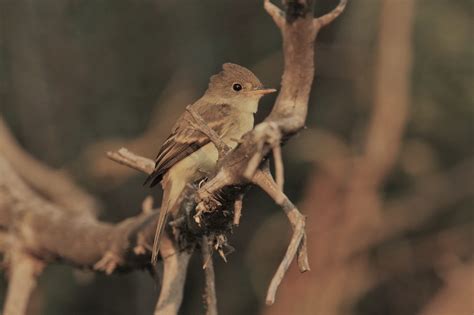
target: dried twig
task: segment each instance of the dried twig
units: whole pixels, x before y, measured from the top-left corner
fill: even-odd
[[[219,136],[213,129],[209,127],[201,115],[194,111],[190,105],[186,106],[186,111],[190,113],[194,120],[189,122],[198,130],[205,134],[215,146],[218,151],[219,157],[221,158],[227,154],[231,149]]]
[[[203,236],[202,239],[201,248],[203,264],[203,268],[205,273],[205,289],[206,313],[208,315],[217,315],[217,302],[215,286],[215,278],[214,267],[211,253],[209,249],[209,242],[207,236]]]
[[[107,152],[107,156],[112,160],[119,163],[137,170],[147,174],[151,174],[154,170],[155,164],[153,160],[136,155],[125,148],[121,148],[116,152]]]
[[[29,255],[20,248],[14,245],[8,253],[9,257],[8,261],[9,273],[9,282],[8,289],[3,311],[3,315],[26,315],[27,308],[30,297],[37,284],[37,278],[43,269],[44,263]]]
[[[280,29],[283,28],[285,21],[284,16],[284,12],[277,7],[277,6],[270,2],[270,0],[265,0],[264,3],[264,8],[273,19],[275,23]]]
[[[284,167],[282,158],[281,145],[277,145],[273,147],[272,152],[274,157],[275,169],[275,177],[278,188],[282,191],[284,190]]]
[[[320,28],[328,25],[334,21],[344,10],[347,4],[347,0],[340,0],[340,1],[337,7],[335,8],[330,12],[318,18],[314,19],[315,27],[316,27]]]
[[[237,226],[241,223],[240,222],[241,215],[243,203],[243,194],[239,194],[236,198],[234,204],[234,214],[233,223],[236,227]]]
[[[163,258],[163,263],[164,267],[162,284],[159,298],[153,315],[167,315],[178,314],[179,308],[181,304],[183,296],[183,291],[186,278],[188,264],[192,253],[187,251],[179,251],[165,233],[162,239],[160,252]]]
[[[257,185],[267,192],[268,195],[274,199],[276,203],[280,205],[285,212],[291,224],[293,230],[293,234],[289,245],[284,257],[279,266],[272,280],[267,293],[266,303],[270,305],[274,303],[277,289],[296,254],[298,251],[298,264],[301,272],[309,271],[310,269],[307,254],[306,242],[302,241],[306,239],[305,232],[305,218],[277,186],[273,179],[268,171],[257,171],[253,179],[253,183]]]

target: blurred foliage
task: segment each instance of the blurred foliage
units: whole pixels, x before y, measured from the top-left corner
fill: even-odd
[[[80,0],[0,0],[0,108],[21,144],[36,157],[50,165],[67,169],[83,184],[101,198],[108,207],[102,215],[105,220],[115,221],[137,213],[142,199],[149,191],[141,186],[144,177],[138,174],[118,186],[99,185],[82,173],[85,161],[80,158],[84,148],[98,141],[113,137],[134,137],[143,132],[154,106],[167,106],[156,102],[172,76],[182,71],[197,91],[204,91],[209,76],[218,70],[223,62],[232,61],[252,68],[266,85],[278,87],[282,67],[280,34],[262,8],[262,1]],[[472,155],[473,115],[473,1],[419,0],[416,4],[413,50],[412,93],[410,118],[399,162],[387,182],[384,195],[395,197],[411,189],[417,177],[446,169]],[[334,133],[351,145],[350,149],[356,151],[365,131],[372,104],[374,51],[376,44],[380,0],[360,0],[351,2],[342,17],[320,34],[316,49],[317,74],[311,97],[307,127]],[[286,246],[289,230],[283,216],[267,197],[253,188],[245,200],[242,223],[231,240],[237,251],[229,257],[230,263],[216,262],[218,300],[221,314],[259,314],[264,306],[264,290]],[[150,314],[157,291],[149,276],[137,272],[129,275],[108,277],[75,271],[71,267],[53,266],[43,275],[30,314]],[[369,292],[355,306],[356,314],[415,314],[440,286],[440,281],[433,272],[425,271],[387,280]],[[318,154],[325,154],[309,130],[304,132],[289,143],[285,149],[287,194],[295,201],[301,200],[305,184]],[[419,237],[456,224],[473,224],[472,201],[449,208],[409,235],[400,236],[401,240],[409,242]],[[182,315],[202,312],[202,279],[199,259],[194,259],[189,273]],[[316,1],[316,13],[326,12],[336,4],[335,0]],[[408,287],[409,298],[403,306],[393,297]],[[272,96],[264,99],[259,119],[263,118],[274,100]]]

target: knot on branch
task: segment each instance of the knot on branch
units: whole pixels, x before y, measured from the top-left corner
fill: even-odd
[[[254,154],[249,161],[246,169],[243,174],[244,178],[248,180],[252,179],[257,169],[260,165],[263,158],[264,146],[267,145],[271,148],[279,147],[280,145],[282,135],[278,125],[274,122],[268,121],[270,122],[264,122],[256,126],[253,133],[257,148],[257,150]]]

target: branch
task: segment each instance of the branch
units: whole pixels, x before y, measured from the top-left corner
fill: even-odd
[[[153,160],[136,155],[125,148],[121,148],[116,152],[109,151],[107,154],[108,158],[123,165],[130,167],[134,169],[142,172],[146,174],[151,174],[155,167],[155,163]]]
[[[265,0],[264,3],[264,8],[267,12],[273,19],[275,23],[280,29],[283,28],[285,21],[284,16],[284,12],[277,7],[277,6],[270,2],[270,0]]]
[[[275,202],[281,206],[285,212],[291,224],[293,230],[293,234],[289,245],[284,257],[279,266],[269,286],[267,294],[266,303],[269,305],[274,304],[276,292],[284,276],[296,254],[298,251],[298,264],[301,272],[305,272],[310,270],[307,253],[305,229],[305,218],[282,192],[278,188],[268,171],[258,171],[253,178],[253,183],[265,190],[269,196],[273,198]]]
[[[3,311],[3,315],[26,315],[29,300],[31,295],[37,284],[37,278],[43,269],[44,267],[44,263],[29,255],[16,246],[9,251],[8,268],[9,266],[9,284]]]
[[[178,314],[179,309],[182,301],[184,286],[186,278],[187,268],[192,252],[178,250],[168,237],[165,232],[162,239],[160,252],[163,258],[164,269],[163,272],[163,280],[159,298],[153,315],[171,315]]]
[[[321,28],[326,26],[333,22],[344,10],[347,4],[347,0],[340,0],[340,1],[337,7],[335,8],[330,12],[320,17],[315,19],[314,22],[316,27]]]
[[[49,168],[23,150],[13,136],[3,118],[0,115],[0,151],[5,158],[10,161],[12,166],[21,178],[33,187],[37,191],[46,198],[59,205],[64,207],[67,211],[83,215],[95,216],[99,212],[101,207],[99,202],[92,196],[79,187],[63,172]]]
[[[68,210],[51,203],[40,197],[25,184],[12,169],[9,163],[0,156],[0,199],[6,203],[0,207],[0,214],[2,221],[0,225],[4,228],[15,226],[9,236],[20,242],[25,251],[33,254],[44,262],[50,262],[60,260],[79,267],[99,270],[109,273],[137,268],[149,268],[149,251],[145,253],[135,253],[135,247],[139,246],[144,247],[151,246],[153,241],[154,227],[152,223],[156,222],[156,211],[152,213],[142,213],[115,224],[101,222],[93,218],[84,219],[81,215],[72,215]]]
[[[202,257],[203,263],[203,268],[205,272],[205,298],[207,311],[206,314],[209,315],[217,315],[217,302],[215,286],[215,278],[214,267],[211,253],[209,249],[210,244],[207,236],[203,236],[201,246]]]
[[[275,165],[275,174],[276,182],[278,187],[282,192],[284,189],[284,167],[282,157],[281,147],[279,144],[274,147],[273,147],[272,151],[274,159]]]
[[[215,146],[218,152],[220,158],[226,155],[231,149],[219,136],[212,128],[210,128],[202,117],[188,105],[185,110],[190,113],[194,120],[190,122],[195,128],[195,129],[200,131],[207,136],[210,140]]]
[[[263,160],[274,147],[279,146],[283,138],[287,139],[303,128],[307,116],[309,95],[314,75],[314,42],[321,26],[314,22],[311,9],[306,1],[299,1],[297,5],[291,1],[286,2],[285,20],[283,20],[282,12],[268,1],[264,1],[264,6],[281,31],[283,38],[283,46],[285,65],[280,92],[270,115],[250,132],[243,136],[240,144],[220,161],[217,174],[207,182],[197,191],[198,208],[214,211],[216,206],[214,201],[221,191],[226,187],[251,183],[258,185],[282,207],[292,224],[293,234],[289,247],[271,283],[267,296],[267,304],[273,304],[275,297],[276,291],[289,265],[298,251],[299,265],[301,271],[309,270],[306,247],[306,239],[304,231],[304,217],[278,187],[268,173],[259,169]],[[322,18],[322,23],[329,23],[341,13],[345,6],[345,1],[333,12],[331,20],[327,17]],[[278,178],[281,187],[283,185],[281,164],[278,168]]]

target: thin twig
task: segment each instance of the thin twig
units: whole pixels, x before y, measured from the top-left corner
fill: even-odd
[[[153,160],[136,155],[130,151],[125,148],[122,148],[115,152],[108,151],[107,154],[108,158],[123,165],[127,166],[142,172],[146,174],[150,174],[154,171],[155,164]]]
[[[275,5],[268,0],[264,0],[264,8],[267,12],[273,19],[276,25],[281,29],[284,25],[285,21],[284,16],[284,12]]]
[[[284,189],[284,166],[282,158],[281,146],[279,145],[275,145],[272,150],[274,158],[275,168],[275,177],[277,185],[282,192]]]
[[[281,262],[271,282],[267,292],[266,303],[269,305],[274,304],[276,292],[281,282],[296,254],[298,251],[298,265],[301,272],[309,271],[310,269],[307,254],[305,230],[305,218],[277,186],[270,174],[266,172],[259,170],[255,175],[252,182],[262,188],[268,195],[274,199],[277,204],[281,205],[289,220],[293,229],[293,234],[291,240],[284,257]]]
[[[203,119],[201,115],[192,109],[192,108],[189,104],[186,108],[186,111],[190,113],[195,121],[190,122],[195,128],[205,134],[216,147],[218,151],[219,157],[225,156],[231,149],[219,136],[213,129],[209,127],[205,120]]]
[[[243,203],[243,194],[239,194],[236,198],[234,204],[234,212],[233,225],[238,226],[240,223],[242,209]]]
[[[206,312],[207,315],[217,315],[217,302],[215,286],[215,275],[212,257],[209,247],[208,237],[203,235],[202,240],[201,249],[202,255],[203,267],[205,274],[205,298],[207,311]]]
[[[153,212],[153,206],[154,200],[152,196],[150,195],[149,195],[145,197],[145,198],[142,202],[142,212],[145,214],[149,214]]]
[[[340,1],[337,7],[335,8],[330,12],[318,18],[314,18],[314,23],[316,27],[321,28],[326,26],[333,22],[344,10],[347,4],[347,0],[340,0]]]

